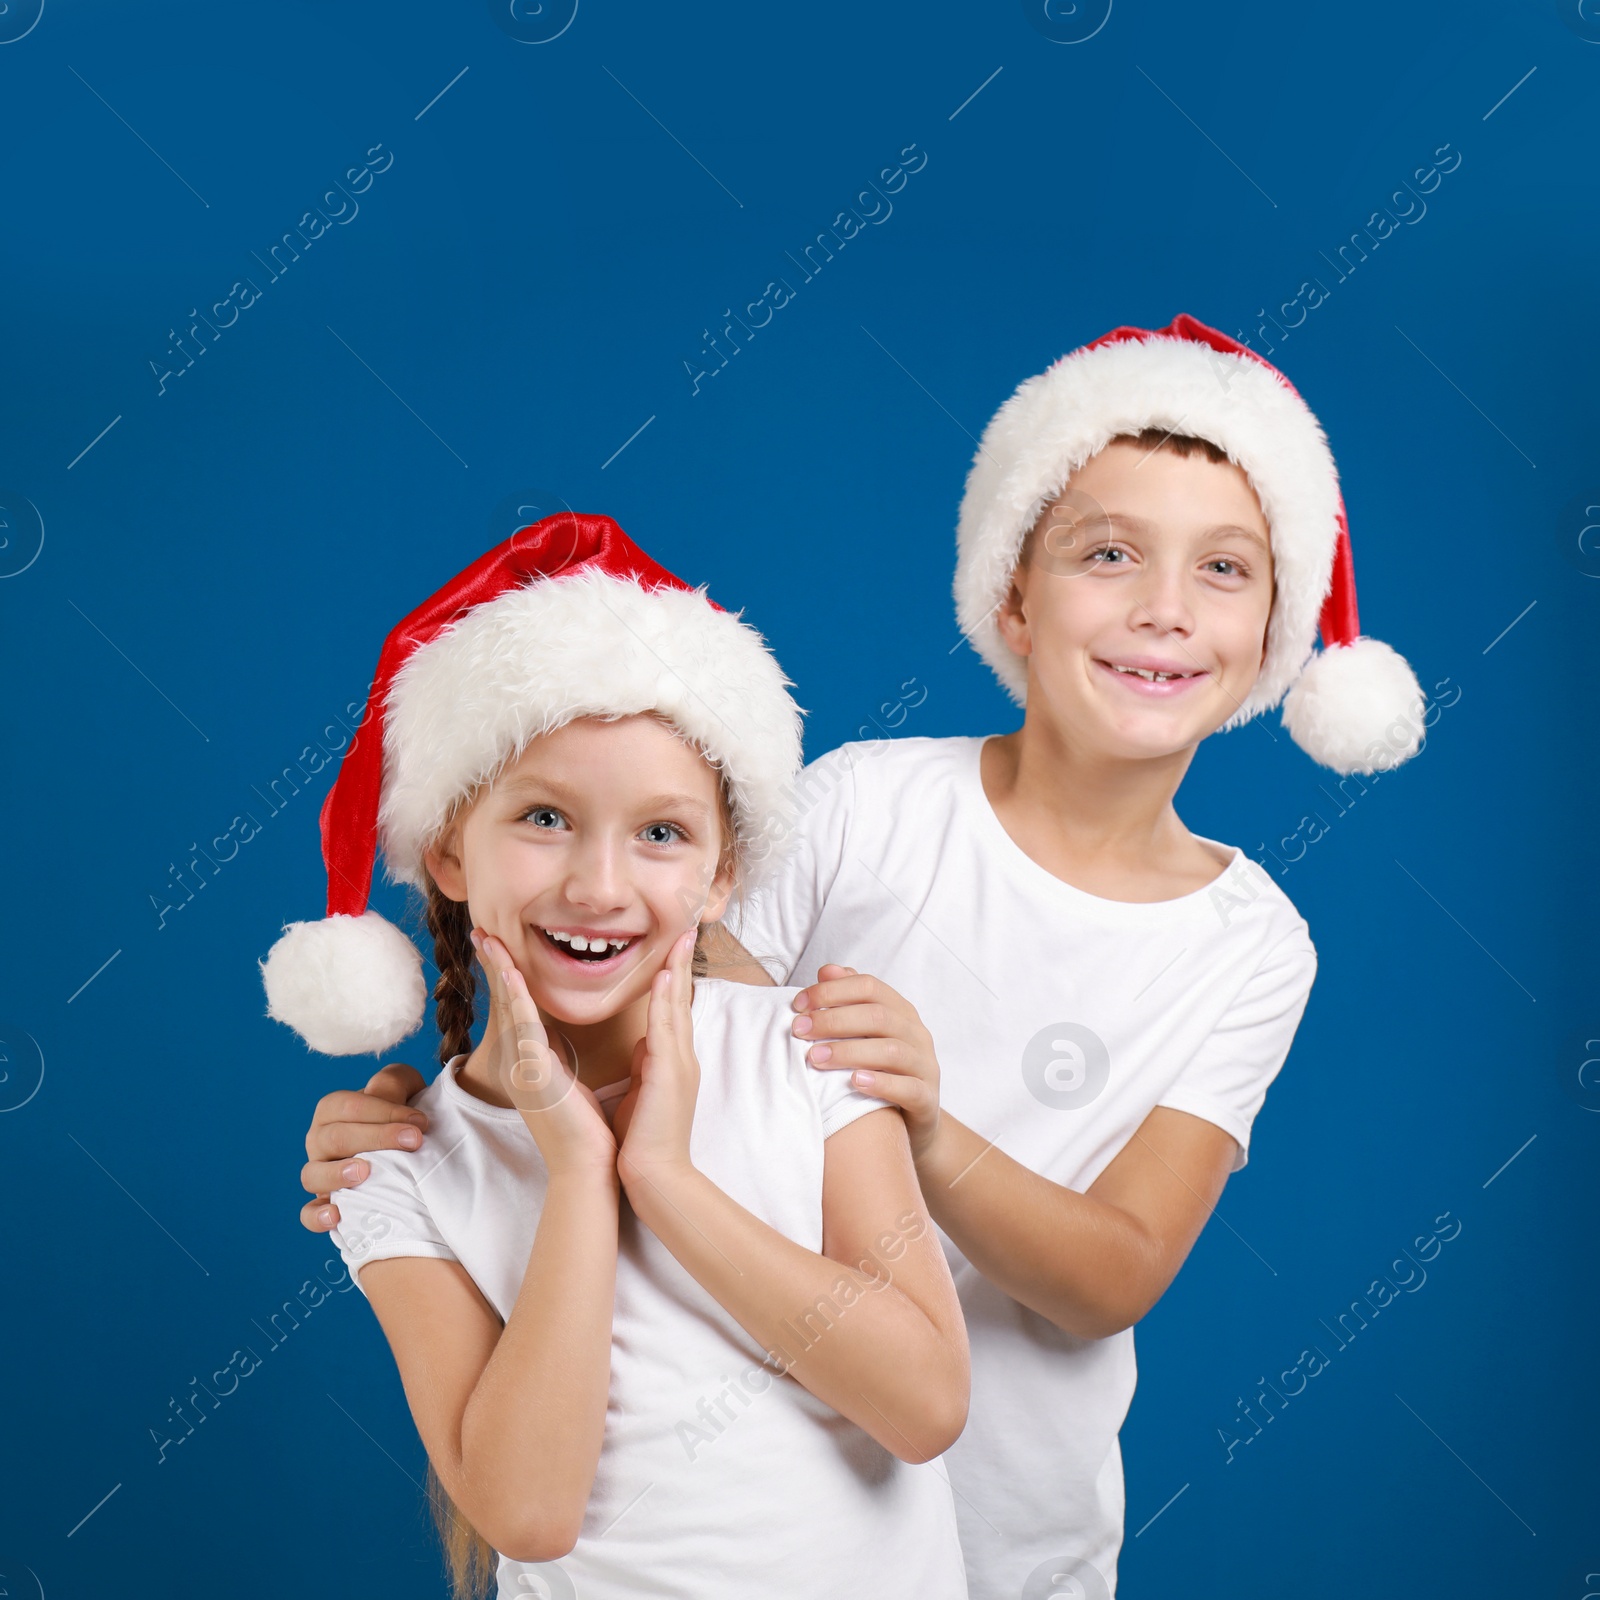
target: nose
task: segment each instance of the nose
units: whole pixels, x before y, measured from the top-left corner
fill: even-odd
[[[623,863],[623,848],[621,843],[602,833],[589,833],[578,841],[568,857],[568,869],[563,887],[566,899],[572,904],[597,913],[616,912],[629,903],[630,894]]]
[[[1142,573],[1133,600],[1130,624],[1135,631],[1172,636],[1179,640],[1187,639],[1195,630],[1196,620],[1189,588],[1189,576],[1182,563],[1151,561]]]

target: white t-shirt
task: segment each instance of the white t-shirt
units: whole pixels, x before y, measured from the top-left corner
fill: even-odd
[[[963,1600],[966,1590],[949,1483],[942,1461],[916,1466],[901,1462],[790,1378],[776,1376],[759,1345],[624,1205],[619,1237],[609,1400],[598,1471],[577,1546],[557,1563],[499,1562],[499,1595],[635,1600],[641,1593],[695,1600],[816,1600],[816,1596],[856,1594]],[[334,1196],[342,1217],[332,1234],[353,1275],[373,1260],[420,1256],[459,1261],[501,1317],[509,1318],[524,1276],[546,1187],[545,1166],[518,1110],[489,1105],[459,1086],[460,1056],[410,1103],[428,1112],[431,1126],[422,1152],[371,1152],[369,1179]],[[882,1103],[810,1069],[790,1032],[792,992],[698,979],[692,1005],[695,1050],[702,1071],[690,1148],[696,1166],[741,1205],[805,1248],[821,1250],[824,1140]]]
[[[798,840],[776,879],[729,918],[742,943],[783,983],[810,984],[822,962],[841,962],[883,979],[916,1006],[938,1049],[943,1108],[1024,1166],[1070,1189],[1086,1191],[1158,1104],[1219,1124],[1238,1142],[1234,1171],[1244,1165],[1252,1121],[1290,1046],[1316,971],[1307,925],[1265,871],[1235,847],[1232,864],[1214,884],[1168,902],[1130,903],[1101,899],[1056,879],[1007,836],[981,788],[981,738],[907,739],[844,746],[805,769]],[[1113,1595],[1125,1504],[1118,1437],[1136,1382],[1133,1330],[1094,1342],[1069,1335],[993,1286],[944,1238],[966,1317],[974,1368],[966,1431],[947,1454],[972,1600],[1015,1600],[1071,1592],[1095,1600]]]

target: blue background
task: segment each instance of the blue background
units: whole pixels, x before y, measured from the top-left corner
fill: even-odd
[[[558,39],[552,14],[500,27],[485,5],[94,6],[49,0],[0,15],[0,139],[8,152],[0,489],[9,906],[0,981],[7,1384],[0,1565],[7,1594],[439,1594],[438,1560],[416,1486],[425,1464],[381,1332],[357,1293],[337,1294],[269,1347],[262,1325],[337,1253],[299,1228],[297,1172],[314,1099],[368,1070],[315,1057],[265,1016],[256,964],[284,921],[321,914],[316,818],[331,768],[285,789],[280,776],[365,689],[387,627],[534,506],[600,511],[766,631],[809,709],[808,754],[853,737],[914,678],[929,691],[900,733],[1000,732],[1015,716],[952,622],[953,520],[976,433],[1018,381],[1111,326],[1191,314],[1272,351],[1328,428],[1346,485],[1365,627],[1404,651],[1442,707],[1424,753],[1335,813],[1320,772],[1269,718],[1207,743],[1178,799],[1188,825],[1262,858],[1311,923],[1322,967],[1302,1028],[1238,1175],[1174,1287],[1140,1329],[1141,1382],[1126,1429],[1125,1595],[1583,1594],[1600,1584],[1593,1364],[1595,1170],[1594,777],[1596,427],[1594,98],[1600,27],[1557,3],[1335,9],[1118,3],[1111,14],[1005,4],[796,12],[584,3]],[[1462,1224],[1420,1284],[1339,1351],[1321,1329],[1446,1211]],[[928,157],[883,216],[805,283],[787,262],[911,144]],[[376,145],[394,158],[340,223],[273,279],[256,259]],[[1330,257],[1444,144],[1462,158],[1414,217],[1340,280]],[[160,1461],[175,1399],[248,1344],[262,1365]],[[1318,1343],[1330,1366],[1286,1407],[1254,1405],[1258,1385]],[[753,340],[722,338],[724,319],[785,276],[796,296]],[[188,323],[249,277],[261,297],[215,340]],[[1315,278],[1327,300],[1288,335],[1253,331]],[[214,870],[186,864],[246,812],[260,830]],[[728,365],[693,387],[704,329],[722,342]],[[1293,841],[1308,812],[1329,824],[1314,846]],[[432,1071],[430,1035],[403,1052]]]

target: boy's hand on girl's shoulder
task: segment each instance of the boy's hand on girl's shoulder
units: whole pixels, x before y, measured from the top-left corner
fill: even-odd
[[[818,981],[796,995],[791,1006],[798,1014],[791,1028],[795,1036],[811,1044],[807,1060],[817,1070],[850,1070],[852,1088],[898,1106],[905,1119],[913,1158],[920,1161],[932,1146],[939,1129],[939,1067],[932,1038],[914,1007],[886,983],[850,967],[829,963],[819,968]]]
[[[409,1107],[407,1101],[426,1086],[420,1074],[407,1064],[393,1063],[376,1072],[362,1090],[336,1090],[319,1099],[306,1139],[307,1163],[302,1167],[301,1185],[316,1198],[304,1204],[300,1214],[302,1225],[314,1233],[326,1233],[340,1220],[338,1207],[328,1199],[334,1189],[355,1187],[370,1175],[370,1164],[358,1157],[364,1152],[382,1149],[419,1149],[429,1120],[424,1112]]]

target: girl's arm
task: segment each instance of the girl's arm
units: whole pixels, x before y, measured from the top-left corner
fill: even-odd
[[[901,1460],[921,1463],[949,1449],[966,1423],[970,1378],[966,1333],[955,1290],[917,1189],[902,1120],[890,1107],[861,1117],[831,1137],[825,1147],[823,1254],[812,1253],[755,1217],[691,1165],[633,1171],[626,1187],[634,1210],[696,1280],[758,1341],[777,1365]]]
[[[519,1294],[505,1327],[460,1263],[422,1258],[386,1258],[361,1268],[362,1283],[394,1354],[416,1427],[440,1480],[459,1511],[499,1553],[520,1561],[550,1561],[569,1553],[578,1536],[599,1458],[607,1402],[618,1217],[618,1187],[614,1173],[552,1175]]]
[[[924,1462],[951,1446],[966,1422],[970,1375],[965,1325],[946,1263],[920,1197],[902,1118],[889,1108],[862,1116],[825,1142],[822,1255],[808,1250],[750,1213],[693,1166],[687,1148],[699,1071],[692,1050],[687,957],[693,940],[677,948],[652,992],[649,1026],[638,1077],[637,1104],[617,1111],[617,1126],[625,1132],[617,1167],[634,1210],[696,1280],[756,1339],[776,1364],[903,1461]]]
[[[485,936],[479,947],[490,976],[494,1073],[522,1114],[546,1163],[548,1181],[536,1234],[516,1301],[505,1327],[459,1263],[413,1258],[385,1259],[365,1266],[362,1282],[395,1355],[416,1425],[444,1488],[461,1513],[500,1553],[522,1561],[552,1561],[569,1552],[577,1540],[600,1455],[608,1396],[619,1204],[614,1140],[595,1103],[555,1059],[520,974],[499,941]]]

